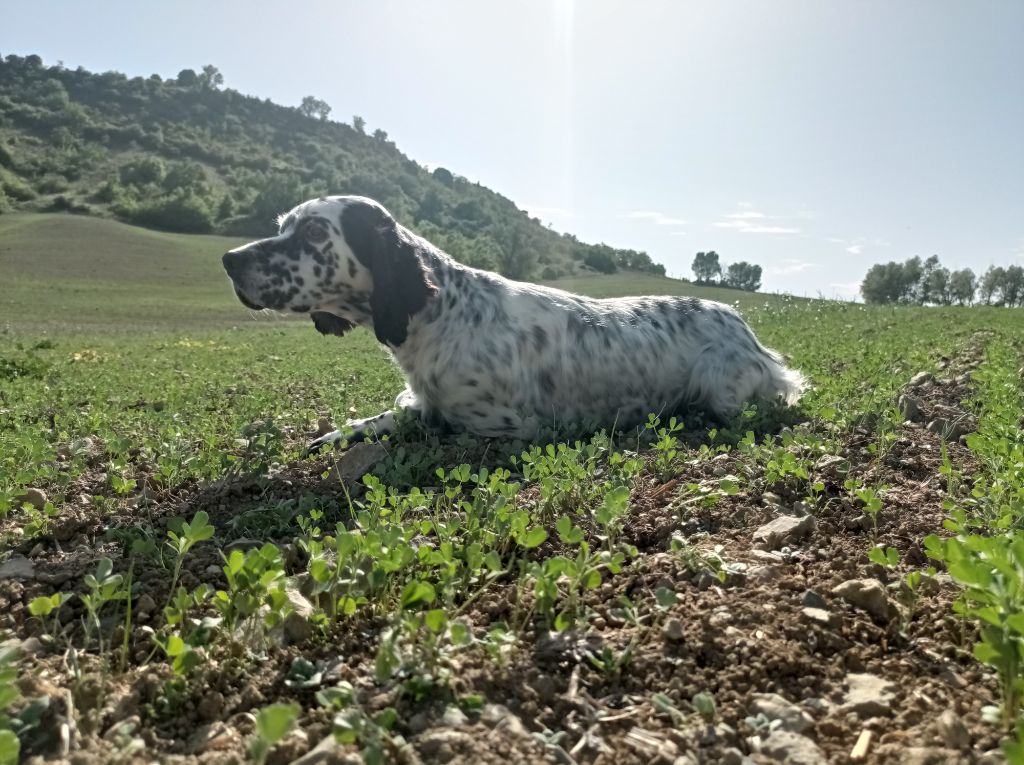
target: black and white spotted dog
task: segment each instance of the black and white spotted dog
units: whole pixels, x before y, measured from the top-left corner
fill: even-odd
[[[761,345],[745,322],[728,305],[687,297],[640,297],[593,299],[542,286],[512,281],[496,274],[463,266],[395,221],[380,204],[363,197],[337,196],[308,201],[281,218],[279,234],[227,252],[222,259],[239,299],[245,306],[308,313],[320,333],[340,335],[358,325],[370,328],[403,370],[408,384],[395,403],[431,424],[483,436],[534,437],[541,428],[569,425],[629,428],[645,422],[649,413],[668,414],[694,405],[722,418],[737,413],[745,402],[756,399],[795,403],[804,385],[800,373],[787,369],[779,355]],[[368,434],[384,435],[394,429],[394,410],[375,417],[347,422],[357,440]],[[312,442],[311,451],[344,438],[337,430]]]

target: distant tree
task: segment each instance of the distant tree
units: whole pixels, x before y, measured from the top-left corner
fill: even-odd
[[[894,262],[883,264],[876,264],[869,269],[861,284],[860,291],[866,303],[873,304],[908,302],[908,296],[913,298],[920,269],[906,268],[906,264],[901,264]]]
[[[179,85],[185,87],[193,87],[197,85],[199,81],[199,79],[195,71],[191,69],[183,69],[178,74],[176,80]]]
[[[924,290],[922,303],[931,303],[943,305],[949,305],[952,300],[950,289],[950,282],[951,276],[948,269],[937,265],[937,258],[936,264],[926,270],[927,277],[923,277]]]
[[[1006,277],[1006,268],[995,266],[990,266],[980,280],[979,289],[979,295],[982,302],[987,305],[992,304],[993,300],[997,300],[997,304],[1002,304],[1002,287]]]
[[[756,291],[761,285],[762,269],[760,265],[756,265],[745,262],[737,262],[728,266],[723,282],[726,286],[748,291]]]
[[[716,251],[697,252],[692,265],[692,269],[698,282],[713,282],[718,280],[722,274],[722,269],[719,260],[719,256]]]
[[[977,286],[977,280],[974,273],[971,269],[962,269],[952,273],[950,277],[950,291],[951,299],[961,305],[968,305],[973,302]]]
[[[230,193],[226,193],[222,198],[218,206],[217,212],[216,216],[217,220],[223,220],[232,216],[235,208],[233,200]]]
[[[584,264],[600,273],[611,274],[617,272],[617,265],[611,248],[595,248],[584,257]]]
[[[454,185],[454,178],[451,172],[442,167],[438,167],[433,170],[432,175],[434,178],[444,185],[450,188]]]
[[[223,84],[224,80],[223,76],[219,70],[211,64],[207,64],[202,69],[202,73],[197,76],[198,83],[202,88],[207,89],[216,90]]]
[[[123,185],[143,186],[147,184],[159,184],[163,181],[166,171],[165,165],[158,157],[148,156],[126,163],[119,168],[119,178]]]
[[[1006,268],[1002,288],[1003,303],[1007,306],[1012,307],[1020,305],[1024,305],[1024,267],[1013,265]]]
[[[366,124],[365,119],[357,115],[353,117],[353,127],[358,133],[363,134],[365,133],[365,128]]]
[[[379,128],[374,131],[373,136],[376,139],[382,141],[387,141],[388,137],[387,132]]]
[[[430,189],[422,199],[414,216],[416,221],[426,220],[440,224],[444,207],[440,195],[436,189]]]
[[[919,304],[926,304],[932,302],[939,302],[934,296],[932,292],[933,286],[937,286],[939,282],[933,282],[933,274],[940,269],[939,259],[937,255],[931,255],[921,266],[920,276],[916,288],[915,302]]]
[[[331,107],[324,101],[310,95],[303,98],[299,108],[300,113],[307,117],[311,118],[315,116],[322,120],[326,120],[331,112]]]

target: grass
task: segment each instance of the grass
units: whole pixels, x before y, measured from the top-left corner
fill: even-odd
[[[1022,694],[1021,530],[1019,414],[1024,313],[1007,309],[871,307],[704,289],[648,276],[593,277],[555,285],[598,295],[657,292],[735,299],[764,342],[784,352],[814,383],[796,412],[751,411],[715,433],[652,420],[647,441],[599,434],[584,443],[501,444],[409,434],[386,445],[389,457],[360,485],[310,497],[335,460],[303,461],[301,451],[320,417],[363,417],[390,406],[402,378],[369,333],[360,330],[342,339],[321,337],[303,320],[253,316],[236,303],[218,262],[230,239],[159,234],[97,219],[22,215],[0,218],[0,267],[15,278],[4,289],[0,360],[0,527],[7,547],[22,555],[41,547],[38,568],[64,563],[65,523],[83,524],[94,551],[60,590],[37,583],[24,590],[32,618],[14,624],[18,634],[42,634],[52,652],[47,667],[87,710],[85,683],[133,684],[159,663],[167,683],[140,716],[158,742],[172,720],[213,681],[259,680],[260,667],[274,668],[262,691],[270,705],[258,714],[251,755],[260,762],[295,720],[329,719],[339,742],[361,749],[368,762],[396,759],[415,732],[405,719],[440,704],[476,709],[490,686],[459,671],[469,656],[515,687],[547,634],[619,624],[575,666],[595,698],[623,693],[635,663],[689,649],[650,649],[665,629],[684,630],[682,608],[705,591],[663,573],[641,588],[637,573],[670,560],[732,594],[750,544],[712,536],[719,524],[750,540],[743,518],[780,503],[816,514],[835,529],[869,511],[870,524],[856,540],[858,565],[874,564],[913,585],[894,645],[913,652],[911,636],[941,621],[946,605],[917,592],[924,541],[900,530],[888,489],[897,443],[926,433],[903,430],[895,402],[911,376],[974,348],[984,349],[974,400],[961,404],[982,416],[969,445],[981,467],[971,481],[958,480],[954,463],[944,465],[950,521],[926,550],[965,586],[959,612],[976,628],[977,658],[991,669],[1001,691],[989,716],[1000,737],[1013,727]],[[660,699],[651,715],[671,704],[673,724],[717,714],[739,726],[747,702],[719,701],[688,679],[684,685],[631,689]],[[297,579],[311,608],[308,659],[274,651],[275,634],[292,624]],[[323,687],[317,653],[345,644],[355,682]],[[0,736],[41,752],[27,711],[13,702],[0,721]],[[666,538],[650,544],[637,529],[652,505],[674,518]],[[144,582],[163,609],[142,628],[134,607]],[[842,453],[852,474],[830,477],[819,464]],[[875,652],[880,638],[863,627],[846,634]],[[46,492],[42,508],[19,500],[29,486]],[[544,729],[544,747],[560,748],[567,732]],[[73,668],[56,661],[72,647]],[[232,548],[242,530],[252,545]]]

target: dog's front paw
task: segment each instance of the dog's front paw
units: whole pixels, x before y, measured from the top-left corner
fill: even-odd
[[[313,440],[304,451],[303,456],[307,456],[317,453],[326,446],[331,446],[337,449],[343,445],[347,445],[347,438],[346,433],[341,430],[334,430]]]

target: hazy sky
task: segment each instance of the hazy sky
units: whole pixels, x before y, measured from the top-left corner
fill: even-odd
[[[39,54],[49,63],[164,77],[211,62],[221,70],[228,87],[293,106],[309,93],[327,101],[340,121],[361,114],[371,129],[383,128],[411,158],[479,180],[559,229],[589,240],[646,250],[672,274],[689,276],[694,252],[715,248],[726,263],[743,259],[763,264],[765,289],[850,296],[871,263],[937,253],[949,268],[1024,261],[1024,2],[1017,0],[908,1],[796,0],[661,2],[593,0],[362,2],[58,2],[4,3],[0,53]]]

